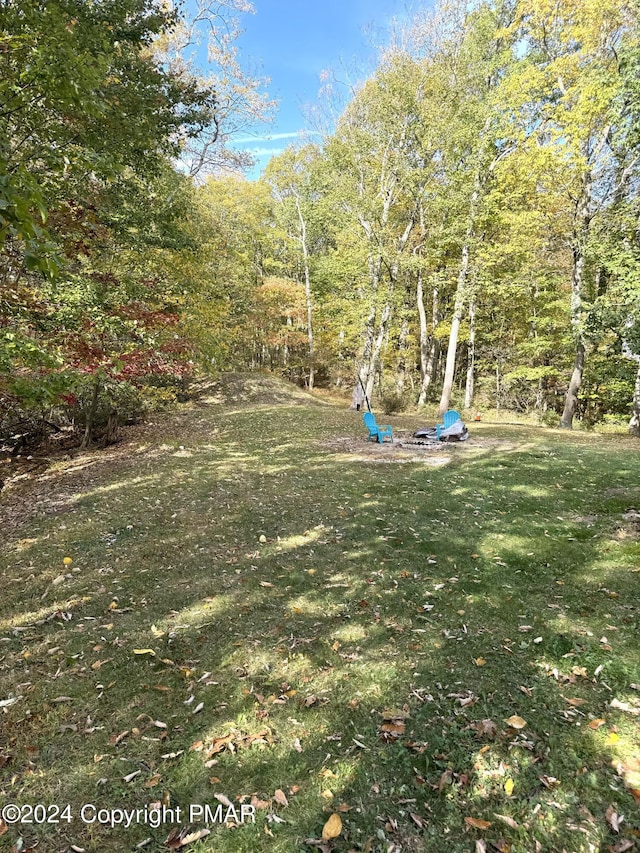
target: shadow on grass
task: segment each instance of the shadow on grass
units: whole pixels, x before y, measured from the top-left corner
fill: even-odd
[[[18,802],[98,802],[109,807],[140,806],[169,794],[171,804],[216,803],[214,793],[270,801],[254,827],[217,828],[193,850],[304,850],[306,838],[319,838],[325,818],[344,803],[344,831],[331,849],[468,851],[478,837],[513,850],[591,850],[614,841],[604,814],[610,804],[636,829],[633,799],[612,759],[625,763],[637,734],[628,713],[608,707],[612,697],[629,703],[629,684],[638,679],[635,545],[615,546],[609,535],[626,497],[603,498],[602,483],[632,488],[639,465],[623,453],[578,437],[560,445],[530,429],[525,450],[475,449],[444,469],[337,462],[317,445],[328,436],[361,429],[348,414],[274,407],[258,411],[216,412],[217,443],[207,443],[207,431],[179,447],[126,463],[102,482],[83,485],[69,517],[41,519],[38,539],[9,552],[1,617],[20,630],[0,646],[0,696],[24,695],[3,717],[3,798]],[[75,822],[58,837],[39,827],[40,850],[60,850],[60,839],[98,850],[128,850],[148,836],[157,850],[170,829],[85,827]],[[67,552],[80,572],[54,586]],[[396,709],[397,731],[385,736],[380,727],[388,710]],[[243,750],[242,737],[268,728],[264,742]],[[231,734],[235,750],[210,751],[215,739]],[[574,520],[589,511],[600,516],[594,528]],[[271,800],[277,788],[287,793],[288,807]],[[527,722],[522,729],[505,722],[516,715]],[[482,830],[464,818],[491,823]]]

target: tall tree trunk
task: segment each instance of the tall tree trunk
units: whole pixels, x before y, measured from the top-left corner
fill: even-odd
[[[453,386],[459,331],[466,294],[470,263],[470,245],[474,237],[475,227],[476,210],[482,184],[481,176],[479,169],[475,175],[473,192],[470,200],[469,219],[463,247],[455,297],[454,310],[449,338],[442,392],[438,412],[441,417],[449,409],[451,393]]]
[[[579,340],[576,347],[576,352],[572,374],[566,396],[564,409],[560,423],[560,427],[564,428],[571,429],[573,420],[578,404],[578,395],[582,382],[585,360],[585,346],[582,340]]]
[[[92,431],[94,421],[97,409],[100,387],[100,380],[97,375],[94,380],[94,383],[91,400],[86,420],[85,431],[80,447],[80,449],[86,449],[89,445],[91,441]]]
[[[582,382],[585,360],[585,343],[582,325],[583,319],[582,300],[583,294],[585,257],[584,249],[590,222],[589,208],[591,177],[587,172],[583,179],[583,189],[576,215],[573,238],[573,256],[571,306],[571,321],[576,343],[576,349],[573,370],[566,396],[564,408],[560,423],[561,428],[571,429],[578,404],[578,395]]]
[[[468,359],[466,380],[464,409],[470,409],[473,404],[474,392],[475,347],[476,329],[475,324],[476,304],[474,296],[469,307],[470,333],[468,351]]]
[[[463,309],[469,263],[469,246],[468,242],[463,246],[462,260],[459,274],[454,306],[454,310],[448,344],[442,392],[438,410],[440,417],[449,409],[454,377],[458,338]]]
[[[425,323],[424,339],[422,336],[422,325],[421,328],[421,388],[418,403],[419,407],[425,404],[428,391],[433,381],[435,373],[439,350],[439,343],[435,335],[439,320],[438,288],[434,285],[432,299],[432,333],[429,347],[426,331],[426,316]]]
[[[393,288],[393,282],[390,286],[388,296],[381,315],[377,334],[374,340],[369,365],[369,370],[366,385],[365,385],[367,397],[371,400],[375,380],[380,368],[380,357],[389,320],[391,316]]]
[[[361,364],[358,373],[359,380],[365,388],[369,387],[369,377],[372,370],[372,355],[374,347],[375,333],[377,314],[377,297],[380,277],[381,259],[370,256],[368,260],[369,273],[372,295],[371,307],[365,323],[363,352]],[[370,392],[366,392],[368,397]]]
[[[424,292],[422,274],[420,269],[417,274],[416,293],[416,301],[419,319],[420,368],[421,376],[421,387],[418,404],[420,406],[424,405],[428,388],[432,378],[427,376],[428,354],[429,342],[427,321],[424,303]],[[437,289],[434,289],[434,298],[437,293]]]
[[[394,261],[389,270],[389,285],[384,305],[376,334],[375,323],[377,314],[375,298],[379,288],[383,258],[379,255],[374,258],[370,255],[369,260],[370,279],[372,290],[372,307],[365,330],[365,345],[363,355],[363,360],[359,375],[365,387],[367,396],[371,400],[375,379],[380,370],[380,358],[392,311],[394,289],[399,270],[399,260]],[[416,211],[413,211],[402,235],[397,241],[396,250],[398,255],[404,250],[409,238],[415,222]],[[370,241],[374,233],[370,223],[361,217],[360,223]],[[390,202],[390,196],[385,202],[382,223],[386,225]]]
[[[313,314],[312,296],[310,280],[309,259],[307,240],[306,222],[302,212],[299,196],[296,194],[295,198],[299,221],[300,237],[301,248],[302,246],[307,316],[308,342],[309,352],[309,362],[308,385],[309,391],[313,390],[314,385],[315,367],[314,362],[315,352],[313,326],[312,318]]]
[[[407,343],[409,335],[409,323],[406,315],[402,319],[400,331],[398,339],[398,354],[399,354],[396,385],[399,392],[402,393],[405,389],[407,373]]]
[[[590,210],[593,178],[590,169],[582,174],[582,188],[575,212],[572,242],[573,260],[571,300],[571,322],[576,343],[576,352],[572,374],[559,427],[571,429],[578,402],[578,395],[582,382],[585,360],[585,342],[583,330],[583,309],[582,305],[584,281],[585,251],[592,216]],[[602,131],[600,141],[595,150],[601,150],[609,131],[608,127]]]
[[[638,368],[636,378],[633,400],[633,407],[632,414],[629,425],[629,433],[634,436],[640,437],[640,358],[638,358]]]

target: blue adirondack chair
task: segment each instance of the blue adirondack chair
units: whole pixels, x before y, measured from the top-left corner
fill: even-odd
[[[443,423],[436,425],[436,436],[439,441],[440,438],[441,430],[446,429],[453,425],[457,420],[461,420],[461,416],[460,413],[454,410],[448,410],[443,417]]]
[[[367,412],[363,414],[363,420],[369,431],[368,442],[374,437],[379,443],[383,443],[384,436],[389,436],[392,443],[393,441],[392,427],[389,425],[381,426],[377,425],[374,414],[371,412]]]

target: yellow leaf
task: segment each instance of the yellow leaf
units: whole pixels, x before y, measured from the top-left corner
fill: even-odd
[[[71,557],[66,556],[66,557],[63,558],[63,564],[66,566],[71,565],[71,564],[73,561]]]
[[[512,795],[514,787],[514,783],[512,779],[509,779],[505,782],[504,789],[506,793],[509,797]]]
[[[338,837],[342,831],[342,821],[339,815],[334,813],[327,821],[323,827],[322,836],[322,840],[329,840]]]
[[[483,830],[489,828],[492,824],[492,822],[480,819],[469,817],[465,817],[465,823],[469,826],[479,829]]]
[[[606,744],[609,745],[614,745],[618,743],[620,739],[618,734],[614,732],[610,732],[606,740]]]
[[[479,657],[475,659],[474,658],[474,663],[479,667],[486,665],[486,661],[483,657]]]
[[[157,655],[156,654],[154,650],[150,649],[133,649],[133,653],[137,655],[145,655],[149,654],[153,656]]]
[[[527,724],[526,720],[519,716],[514,715],[504,721],[513,728],[519,730],[524,728]]]
[[[328,789],[327,789],[323,791],[321,795],[324,799],[329,800],[333,799],[334,795],[332,791]]]

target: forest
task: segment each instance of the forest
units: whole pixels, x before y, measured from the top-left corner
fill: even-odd
[[[215,3],[199,0],[191,10],[153,0],[0,0],[0,440],[14,452],[50,433],[71,432],[83,446],[113,440],[119,427],[187,395],[194,379],[226,370],[269,370],[307,387],[350,392],[360,379],[375,407],[391,412],[417,407],[506,410],[534,416],[551,427],[621,423],[640,436],[640,77],[639,8],[636,0],[443,0],[391,36],[375,71],[341,104],[333,100],[320,142],[289,148],[271,160],[259,180],[245,179],[243,154],[232,146],[237,131],[267,117],[272,107],[263,81],[246,74],[234,43],[243,0]],[[202,27],[209,33],[210,77],[199,72],[194,52]]]

